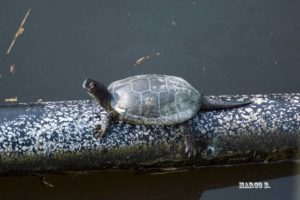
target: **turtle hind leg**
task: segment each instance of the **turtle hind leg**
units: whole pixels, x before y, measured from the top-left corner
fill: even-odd
[[[185,147],[185,151],[184,151],[188,158],[196,156],[196,147],[194,137],[189,125],[189,123],[188,121],[181,124],[179,124],[179,128],[181,135],[182,133],[184,145]]]
[[[107,114],[107,115],[108,116],[103,119],[102,118],[102,123],[98,125],[97,124],[93,131],[94,132],[94,136],[96,137],[100,137],[101,138],[105,136],[107,131],[107,130],[111,124],[113,120],[117,119],[118,115],[119,114],[114,111],[112,111]]]

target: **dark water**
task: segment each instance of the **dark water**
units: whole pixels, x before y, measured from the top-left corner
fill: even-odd
[[[249,166],[210,168],[205,168],[197,170],[164,174],[139,174],[135,172],[103,172],[84,174],[47,175],[46,180],[55,186],[54,188],[47,187],[41,184],[37,178],[28,176],[12,178],[10,177],[4,177],[0,179],[0,183],[1,199],[102,199],[122,199],[126,200],[141,199],[149,200],[156,199],[194,200],[199,199],[203,200],[208,199],[272,199],[276,200],[289,199],[299,199],[299,183],[300,175],[296,173],[296,166],[289,164],[274,164],[272,165]],[[272,189],[238,189],[238,181],[267,181],[270,185]]]
[[[299,92],[300,82],[300,15],[299,10],[300,2],[295,0],[285,1],[276,0],[268,1],[250,0],[170,1],[148,1],[144,0],[120,1],[99,0],[81,1],[18,1],[0,0],[0,103],[9,98],[17,97],[20,102],[36,101],[40,99],[51,101],[89,98],[81,89],[82,80],[86,77],[92,77],[107,84],[114,80],[137,74],[158,73],[181,76],[205,94],[243,94]],[[77,176],[51,175],[46,178],[57,187],[49,188],[42,186],[34,177],[8,177],[0,178],[0,199],[101,199],[170,199],[297,199],[296,191],[300,189],[299,165],[291,164],[276,165],[221,168],[209,168],[165,175],[136,174],[132,173],[95,173]],[[237,186],[239,181],[268,181],[272,188],[267,190],[240,190]],[[29,9],[31,10],[23,26],[24,32],[16,38],[15,43],[7,55],[7,51],[22,21]]]

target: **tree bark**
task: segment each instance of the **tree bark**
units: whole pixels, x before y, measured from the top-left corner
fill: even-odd
[[[300,123],[300,93],[295,94],[288,94],[219,96],[213,96],[212,98],[234,101],[250,100],[254,103],[247,106],[234,109],[200,112],[188,122],[192,134],[189,140],[193,142],[194,154],[186,155],[186,137],[181,133],[178,125],[168,126],[157,126],[133,125],[122,122],[115,122],[109,127],[106,135],[102,138],[98,138],[93,135],[93,131],[105,116],[106,112],[92,100],[86,100],[14,104],[0,106],[0,174],[59,172],[71,170],[118,169],[126,169],[133,168],[137,169],[171,167],[186,167],[235,164],[239,163],[260,162],[299,159]]]

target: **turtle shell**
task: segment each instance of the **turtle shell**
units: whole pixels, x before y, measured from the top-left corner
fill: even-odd
[[[111,103],[112,108],[120,114],[123,120],[137,124],[145,124],[168,125],[180,123],[192,118],[200,110],[200,100],[201,96],[199,92],[187,82],[183,79],[178,77],[172,76],[152,74],[145,75],[134,76],[113,82],[107,87],[113,96]]]

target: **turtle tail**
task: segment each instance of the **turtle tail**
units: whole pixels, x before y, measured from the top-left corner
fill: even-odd
[[[201,110],[207,111],[212,110],[216,110],[227,109],[236,108],[248,105],[252,103],[251,101],[237,102],[238,101],[232,102],[228,102],[226,101],[213,99],[205,96],[202,96],[201,105]]]

